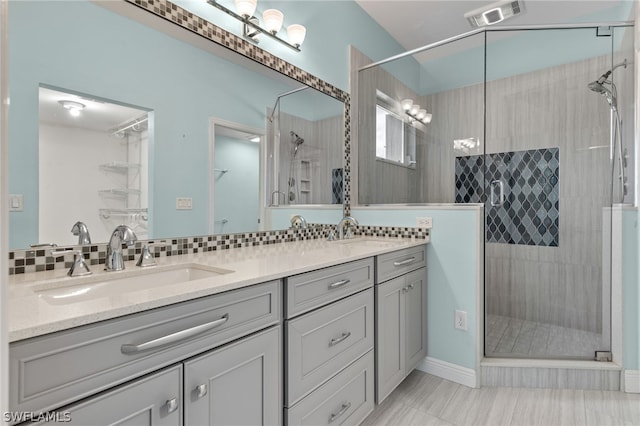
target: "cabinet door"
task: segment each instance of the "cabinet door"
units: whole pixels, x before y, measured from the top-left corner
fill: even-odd
[[[390,280],[375,287],[376,294],[376,400],[379,405],[388,395],[405,377],[405,317],[405,297],[406,289],[404,276]]]
[[[282,402],[281,395],[281,386],[280,327],[278,326],[197,357],[185,363],[185,425],[273,425],[280,424]]]
[[[81,426],[96,425],[140,426],[144,425],[163,426],[177,426],[182,424],[182,370],[181,365],[177,365],[88,399],[79,404],[64,408],[56,412],[51,412],[46,415],[48,420],[37,424],[42,425],[74,425]]]
[[[423,268],[405,275],[406,300],[405,305],[405,319],[406,323],[405,328],[406,370],[405,375],[409,374],[427,355],[427,285],[426,268]]]

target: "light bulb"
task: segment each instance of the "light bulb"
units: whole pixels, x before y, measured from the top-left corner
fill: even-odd
[[[306,28],[299,24],[292,24],[287,27],[287,33],[289,41],[292,44],[299,47],[303,42],[305,38],[306,34]]]
[[[235,0],[235,6],[238,14],[246,18],[253,16],[254,11],[255,12],[257,4],[257,0]]]
[[[78,117],[80,114],[80,110],[75,108],[71,108],[70,110],[69,108],[69,114],[74,117]]]
[[[268,9],[263,12],[263,20],[265,28],[272,34],[276,34],[281,28],[283,23],[284,17],[282,12],[276,9]]]
[[[413,105],[412,105],[409,111],[410,114],[415,116],[418,112],[420,109],[420,105],[416,104],[415,104]]]
[[[426,124],[430,123],[432,118],[432,114],[430,113],[426,113],[424,117],[421,121]]]
[[[401,102],[401,106],[404,111],[409,111],[411,108],[413,104],[413,100],[411,99],[403,99]]]
[[[421,109],[417,112],[416,117],[418,120],[422,120],[425,116],[427,111],[425,109]]]

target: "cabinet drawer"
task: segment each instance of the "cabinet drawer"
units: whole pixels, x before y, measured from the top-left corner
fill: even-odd
[[[361,356],[372,348],[374,342],[373,317],[374,298],[373,289],[369,289],[321,309],[287,322],[286,326],[287,346],[287,365],[286,372],[287,394],[286,398],[287,406],[291,407],[298,400],[341,370],[347,365]]]
[[[370,351],[306,397],[290,409],[286,409],[287,426],[302,425],[340,425],[345,424],[356,425],[363,421],[368,414],[374,409],[374,353]]]
[[[36,424],[41,425],[61,425],[65,424],[73,426],[102,425],[139,425],[178,426],[182,424],[183,407],[182,402],[182,368],[180,364],[119,387],[56,412],[48,413],[48,420]]]
[[[280,314],[281,285],[278,280],[148,311],[10,344],[10,410],[15,411],[37,411],[51,409],[132,379],[157,369],[279,322]],[[137,352],[128,350],[134,346],[180,332],[189,329],[191,335],[161,346]]]
[[[377,275],[376,282],[378,284],[406,273],[420,268],[426,266],[426,245],[400,250],[380,255],[376,257],[377,266],[376,271]]]
[[[374,268],[373,257],[332,267],[306,273],[287,278],[285,288],[285,317],[290,318],[344,297],[358,292],[373,285],[374,279]]]

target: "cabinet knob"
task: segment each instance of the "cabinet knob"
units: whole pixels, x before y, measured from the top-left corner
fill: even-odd
[[[412,290],[414,288],[414,284],[409,284],[408,288],[410,289],[408,290]]]
[[[403,294],[404,293],[408,292],[408,287],[403,287],[402,290]]]
[[[171,399],[166,401],[165,405],[167,410],[167,413],[171,413],[177,410],[178,408],[178,400],[177,398],[173,398]]]
[[[194,390],[197,400],[203,397],[207,394],[208,390],[207,384],[199,384]]]

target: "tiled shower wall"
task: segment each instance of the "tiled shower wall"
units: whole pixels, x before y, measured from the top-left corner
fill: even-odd
[[[602,248],[603,206],[609,205],[609,109],[605,100],[587,89],[587,85],[609,68],[610,62],[605,58],[597,58],[488,82],[486,88],[486,142],[483,138],[483,85],[476,85],[427,96],[433,110],[433,121],[428,130],[424,161],[434,178],[432,184],[427,180],[423,196],[427,202],[455,202],[455,155],[452,140],[479,136],[488,154],[541,149],[558,148],[562,175],[559,184],[560,223],[557,247],[487,243],[485,248],[486,266],[486,313],[505,316],[597,332],[602,331]],[[600,146],[605,148],[587,149]]]
[[[300,192],[300,197],[291,203],[287,200],[286,204],[333,204],[333,181],[334,169],[343,168],[342,153],[344,149],[342,138],[342,133],[344,129],[344,121],[342,115],[313,121],[282,112],[276,115],[279,120],[280,139],[279,162],[279,190],[287,194],[290,163],[292,152],[292,146],[290,132],[294,132],[305,140],[299,147],[294,163],[295,183],[299,190],[308,190],[311,192]],[[309,161],[303,165],[300,160]],[[272,135],[270,127],[267,134]],[[310,182],[300,181],[307,178]]]

